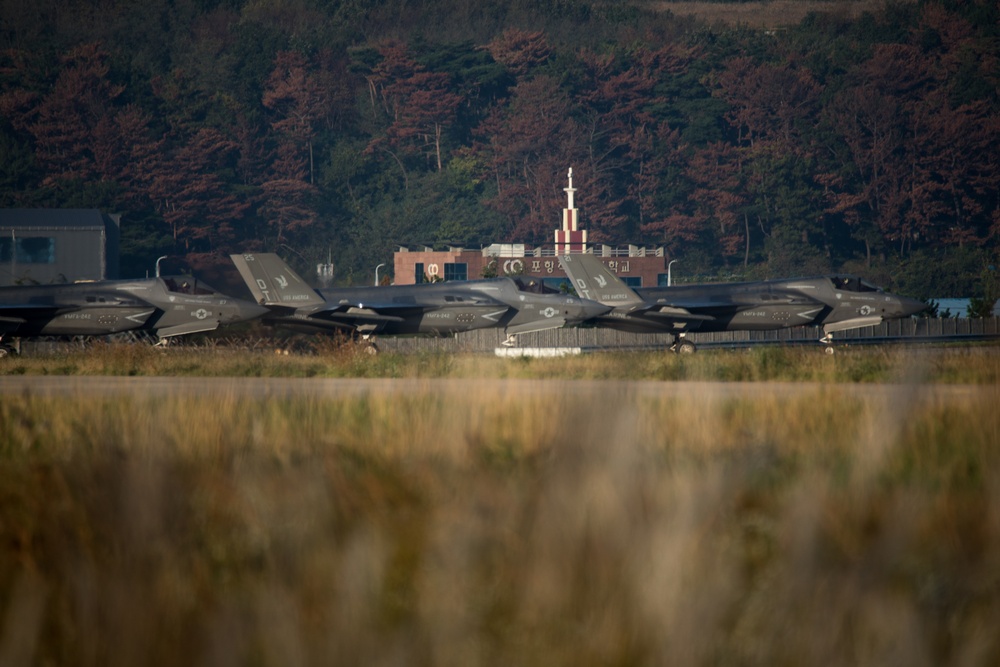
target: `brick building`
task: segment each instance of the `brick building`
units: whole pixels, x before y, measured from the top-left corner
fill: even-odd
[[[568,175],[567,206],[563,211],[562,225],[554,233],[552,245],[532,246],[525,244],[493,244],[483,249],[469,249],[453,247],[443,250],[428,248],[401,248],[394,254],[394,272],[395,284],[412,284],[433,280],[470,280],[482,278],[488,272],[499,274],[521,274],[539,277],[555,283],[566,279],[556,258],[559,254],[590,252],[605,259],[605,263],[628,284],[634,287],[666,285],[671,278],[663,247],[649,248],[632,245],[622,246],[596,245],[588,244],[587,230],[580,228],[578,211],[574,205],[574,190],[571,168]]]

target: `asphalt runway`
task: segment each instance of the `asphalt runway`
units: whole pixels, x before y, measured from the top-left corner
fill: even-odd
[[[422,379],[306,378],[59,376],[0,376],[0,396],[15,394],[51,397],[91,396],[106,397],[125,395],[136,397],[167,397],[172,396],[231,397],[259,399],[292,397],[339,398],[366,396],[412,395],[423,392],[463,395],[488,386],[497,397],[514,396],[533,398],[555,395],[588,397],[617,396],[664,398],[734,399],[797,398],[807,395],[831,395],[843,394],[870,399],[959,401],[987,397],[1000,398],[1000,387],[989,385],[907,384],[832,384],[809,382],[731,382],[512,379]]]

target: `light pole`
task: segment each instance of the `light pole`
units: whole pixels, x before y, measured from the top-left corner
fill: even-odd
[[[387,265],[385,263],[381,263],[375,267],[375,286],[379,286],[379,269]]]
[[[668,266],[667,286],[671,286],[672,282],[671,275],[671,265],[679,260],[673,259],[669,261]]]

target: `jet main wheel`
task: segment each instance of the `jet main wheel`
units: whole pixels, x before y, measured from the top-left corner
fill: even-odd
[[[835,350],[831,345],[827,345],[824,350],[824,353],[831,356],[835,354]]]
[[[365,354],[373,357],[379,355],[379,349],[375,343],[367,343],[363,349]]]
[[[5,347],[0,347],[0,358],[3,358],[9,355],[9,350]]]
[[[685,340],[681,340],[676,344],[675,348],[676,354],[694,354],[697,350],[697,346],[693,342]]]

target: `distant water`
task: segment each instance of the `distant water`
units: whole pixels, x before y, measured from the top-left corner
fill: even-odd
[[[938,303],[938,315],[944,315],[946,311],[950,311],[950,317],[967,317],[970,299],[966,298],[933,298],[932,301]],[[1000,300],[994,307],[993,316],[1000,316]]]

